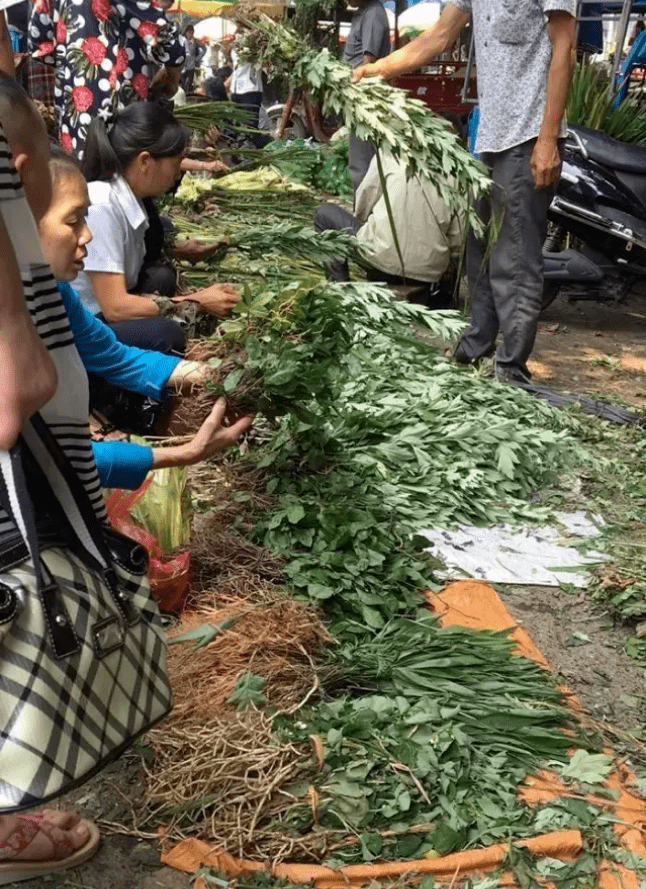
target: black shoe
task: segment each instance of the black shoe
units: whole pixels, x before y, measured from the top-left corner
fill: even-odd
[[[461,343],[459,343],[455,349],[452,356],[456,362],[462,365],[477,365],[478,361],[477,359],[472,359],[465,351]]]
[[[482,354],[476,357],[469,356],[465,350],[462,341],[460,341],[454,350],[452,356],[456,362],[462,365],[478,366],[482,360],[491,357],[495,351],[495,345]]]
[[[525,386],[530,386],[531,384],[529,372],[523,372],[520,368],[512,366],[496,366],[496,379],[500,382],[512,385]]]

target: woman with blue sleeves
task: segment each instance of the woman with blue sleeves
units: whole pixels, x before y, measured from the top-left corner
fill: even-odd
[[[172,392],[186,391],[207,381],[211,372],[208,365],[122,344],[108,326],[84,307],[78,295],[68,282],[74,279],[82,268],[87,245],[93,237],[86,223],[88,201],[87,184],[78,166],[66,155],[57,155],[50,160],[53,190],[51,206],[39,222],[39,232],[44,253],[56,277],[80,356],[86,369],[125,389],[160,399]],[[94,443],[93,448],[101,482],[105,487],[138,488],[150,469],[195,464],[230,446],[252,424],[252,418],[246,417],[229,427],[221,426],[226,403],[220,399],[193,439],[186,444],[164,448],[152,448],[122,441]]]

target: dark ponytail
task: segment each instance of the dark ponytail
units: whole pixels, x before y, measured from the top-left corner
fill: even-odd
[[[177,156],[185,150],[190,140],[190,130],[180,124],[166,108],[155,102],[137,101],[116,114],[112,121],[107,123],[99,116],[89,126],[83,161],[83,172],[88,182],[97,180],[110,181],[114,175],[122,174],[133,160],[142,152],[147,151],[154,159]]]

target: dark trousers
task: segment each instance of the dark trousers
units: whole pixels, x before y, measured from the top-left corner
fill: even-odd
[[[344,231],[354,235],[362,225],[359,220],[342,207],[332,203],[324,203],[317,208],[314,217],[314,227],[317,232],[329,230]],[[349,281],[349,271],[347,259],[331,261],[327,268],[328,277],[334,281]]]
[[[171,318],[151,317],[152,318],[130,319],[109,324],[119,341],[129,346],[135,346],[142,349],[160,352],[171,355],[183,355],[186,349],[186,337],[183,327],[176,321]]]
[[[246,106],[253,112],[253,116],[247,125],[252,128],[258,130],[259,124],[259,114],[262,101],[262,91],[236,94],[231,94],[230,99],[234,102]],[[262,148],[267,140],[259,131],[258,135],[250,135],[251,140],[257,148]]]
[[[314,227],[316,231],[321,232],[327,230],[345,231],[355,236],[362,224],[359,220],[342,207],[332,203],[324,203],[317,208],[314,217]],[[395,285],[400,284],[416,285],[428,290],[430,286],[428,282],[424,282],[391,274],[369,266],[367,270],[368,280],[379,281]],[[327,269],[328,277],[334,281],[349,281],[349,270],[347,260],[338,260],[330,263]]]
[[[534,139],[503,152],[482,155],[491,172],[493,182],[492,199],[479,201],[478,214],[487,223],[493,214],[502,220],[499,237],[487,256],[486,245],[471,234],[467,248],[467,270],[471,295],[473,300],[470,325],[463,336],[455,356],[464,363],[473,362],[493,353],[498,332],[502,332],[502,341],[496,357],[496,366],[528,373],[526,363],[534,345],[541,306],[543,283],[543,267],[542,250],[547,231],[547,212],[556,187],[536,191],[529,161],[536,141]]]
[[[183,89],[187,95],[192,91],[193,87],[194,80],[195,74],[195,69],[184,69],[181,74],[181,85]]]
[[[177,277],[175,271],[171,265],[162,259],[150,262],[145,262],[142,268],[136,285],[134,289],[134,293],[143,294],[149,294],[156,293],[163,296],[171,297],[176,295],[177,289]]]
[[[352,180],[355,198],[358,188],[365,176],[372,160],[375,154],[375,146],[369,141],[358,139],[354,133],[350,131],[349,138],[349,154],[348,165]]]

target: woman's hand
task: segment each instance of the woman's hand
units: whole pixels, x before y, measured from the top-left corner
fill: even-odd
[[[187,299],[198,303],[202,311],[210,313],[220,317],[224,317],[229,314],[241,298],[237,290],[233,285],[224,283],[225,284],[216,284],[204,290],[189,294],[184,297],[175,297],[175,301],[181,301]]]
[[[152,469],[158,468],[193,465],[227,449],[237,442],[242,435],[250,428],[254,420],[254,416],[247,416],[240,419],[230,426],[223,426],[222,422],[226,411],[226,402],[224,398],[219,398],[215,404],[211,412],[189,444],[153,449]]]
[[[186,157],[181,160],[181,172],[208,172],[214,174],[221,174],[230,172],[231,168],[223,161],[217,158],[207,161]]]
[[[224,238],[214,243],[208,244],[194,238],[189,238],[184,241],[176,244],[174,250],[175,258],[194,263],[207,259],[229,244],[228,238]]]
[[[227,449],[237,442],[242,435],[250,428],[254,420],[254,416],[247,416],[243,417],[230,426],[223,426],[222,422],[226,411],[226,402],[225,398],[219,398],[213,408],[211,412],[198,431],[193,439],[186,447],[193,463],[199,462]]]
[[[196,387],[204,386],[209,382],[213,380],[215,376],[213,368],[204,362],[181,360],[171,374],[166,383],[166,386],[173,387],[178,391],[183,392],[189,391]]]
[[[225,174],[231,172],[230,166],[222,160],[218,159],[213,159],[213,160],[203,162],[205,163],[204,170],[213,174]]]

